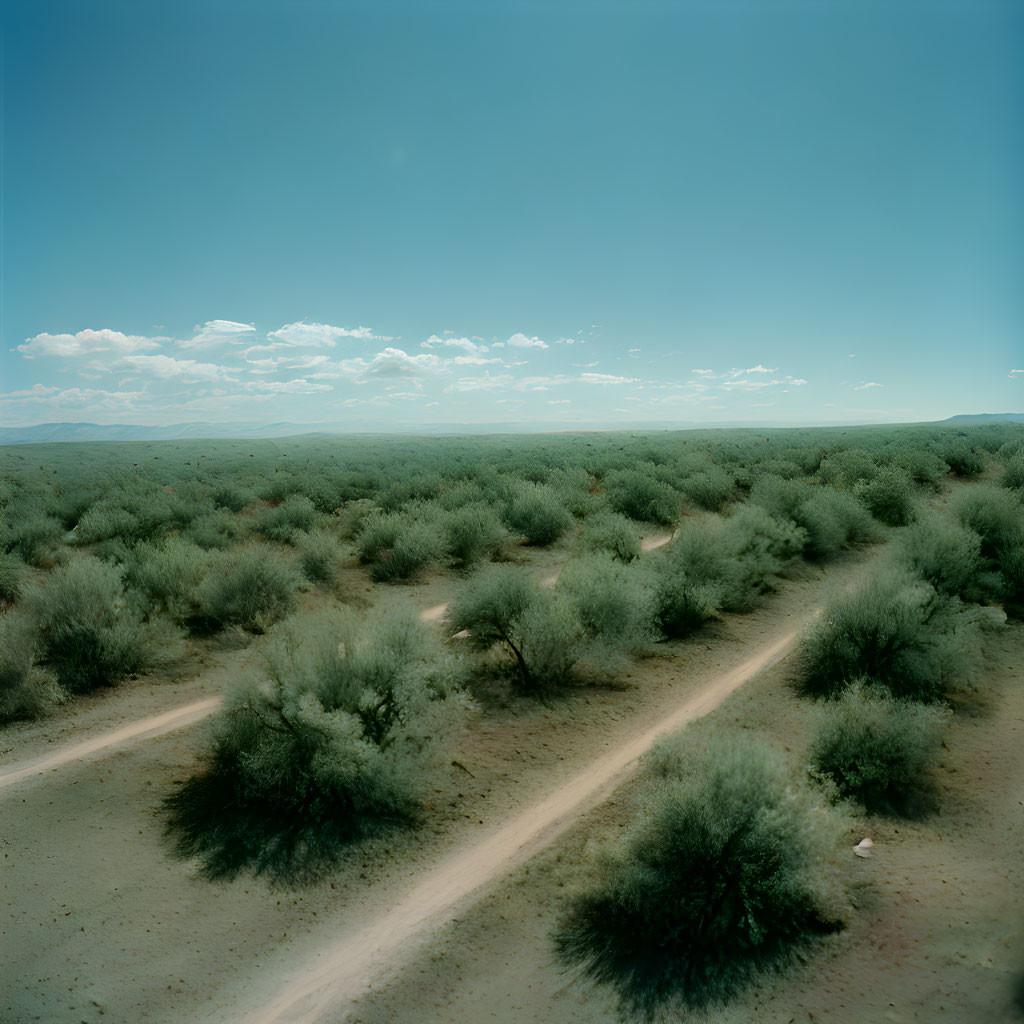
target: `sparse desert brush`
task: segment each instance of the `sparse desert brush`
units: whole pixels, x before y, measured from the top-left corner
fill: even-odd
[[[904,470],[917,486],[926,486],[933,490],[937,488],[940,479],[949,472],[949,465],[935,453],[925,448],[907,444],[903,444],[889,454],[887,460],[890,465]]]
[[[139,592],[144,599],[144,606],[148,614],[166,614],[181,624],[196,615],[198,609],[196,592],[210,558],[209,554],[193,542],[182,537],[171,537],[161,542],[139,544],[129,553],[125,567],[125,580],[129,587]]]
[[[721,524],[687,523],[664,552],[656,553],[651,562],[655,623],[666,637],[682,637],[693,631],[714,615],[724,602],[729,586],[730,568],[725,554],[718,546],[722,536]]]
[[[1017,454],[1007,459],[1000,482],[1003,487],[1019,490],[1024,489],[1024,455]]]
[[[37,662],[53,671],[61,686],[71,694],[84,693],[101,686],[114,685],[126,676],[141,672],[155,665],[163,657],[157,642],[172,639],[168,635],[147,629],[125,594],[120,568],[86,556],[57,567],[46,581],[25,594],[22,607],[35,629],[34,642]]]
[[[869,453],[854,447],[830,454],[822,460],[818,468],[818,478],[822,485],[851,489],[859,482],[873,480],[878,471],[878,467]]]
[[[197,615],[195,623],[209,630],[219,630],[229,626],[237,626],[250,632],[263,632],[273,623],[292,611],[295,604],[295,592],[301,580],[291,560],[280,551],[267,545],[251,544],[241,548],[212,554],[202,580],[196,590]]]
[[[495,511],[486,505],[475,503],[444,511],[438,517],[437,527],[442,533],[448,558],[458,568],[465,568],[476,562],[490,560],[499,553],[508,536],[508,532]]]
[[[546,546],[558,540],[573,524],[573,518],[555,491],[542,485],[526,483],[517,488],[505,511],[504,521],[511,531],[525,538],[528,544]]]
[[[376,582],[390,582],[408,579],[441,558],[443,541],[432,522],[418,521],[403,513],[370,514],[361,521],[356,538],[356,543],[362,562],[369,564],[371,577]]]
[[[897,538],[894,548],[897,559],[933,586],[940,593],[970,600],[980,600],[997,592],[1001,584],[996,574],[986,571],[981,552],[981,538],[975,532],[946,515],[929,510]]]
[[[74,528],[74,542],[80,545],[89,545],[115,538],[130,542],[138,538],[141,528],[137,518],[128,510],[112,502],[103,502],[95,505],[87,510]]]
[[[883,688],[897,698],[926,702],[939,702],[947,693],[969,683],[978,646],[977,617],[956,598],[937,593],[931,585],[896,565],[879,565],[870,580],[855,591],[832,599],[820,621],[805,635],[801,647],[801,687],[807,694],[833,698],[858,679]]]
[[[194,518],[181,535],[206,550],[220,550],[228,548],[240,541],[249,533],[252,521],[250,518],[237,516],[224,509],[205,513]]]
[[[35,665],[35,626],[22,609],[0,616],[0,723],[19,719],[36,718],[46,713],[64,698],[64,693],[51,673]]]
[[[606,510],[602,510],[585,518],[578,545],[585,551],[598,552],[606,552],[623,562],[630,562],[640,557],[642,548],[639,531],[631,520],[619,514]]]
[[[61,522],[54,517],[36,512],[27,514],[9,521],[6,543],[7,551],[14,553],[30,565],[41,567],[49,567],[56,559],[65,531]]]
[[[784,966],[816,936],[838,929],[851,910],[838,867],[838,848],[850,835],[845,816],[823,803],[804,783],[791,778],[784,763],[774,752],[744,737],[714,736],[705,750],[675,741],[654,754],[654,770],[642,815],[620,845],[603,857],[596,882],[571,899],[554,939],[560,961],[616,991],[623,1013],[651,1019],[659,1012],[704,1007],[730,999],[764,971]]]
[[[807,532],[791,521],[774,517],[763,506],[739,505],[725,522],[727,537],[726,545],[733,559],[740,563],[739,590],[761,592],[769,578],[799,556],[807,544]]]
[[[950,469],[956,476],[968,478],[979,475],[984,471],[985,465],[983,458],[974,447],[965,441],[958,441],[944,447],[939,453]]]
[[[874,517],[884,524],[895,527],[904,526],[913,521],[916,514],[915,499],[913,484],[908,474],[899,468],[885,467],[869,482],[860,486],[857,490],[857,495]]]
[[[0,552],[0,607],[6,604],[11,604],[18,600],[27,578],[27,568],[22,560],[14,554],[7,554]]]
[[[564,594],[542,590],[515,567],[494,565],[483,568],[464,584],[447,610],[446,623],[452,633],[469,631],[468,644],[475,649],[484,652],[499,644],[514,660],[512,679],[515,688],[524,693],[540,693],[566,684],[570,679],[572,670],[581,655],[581,625]]]
[[[332,584],[337,580],[341,550],[338,540],[334,533],[323,528],[316,528],[307,532],[301,532],[293,535],[292,541],[298,551],[300,567],[306,578],[315,583]]]
[[[649,584],[649,576],[638,567],[628,566],[606,554],[597,554],[578,559],[568,564],[558,578],[556,589],[568,596],[582,629],[592,660],[607,667],[616,668],[626,656],[637,654],[653,640],[654,596]]]
[[[270,540],[280,543],[290,543],[298,532],[310,530],[318,518],[318,514],[311,500],[303,494],[291,494],[278,505],[260,509],[256,517],[256,528]]]
[[[950,713],[948,709],[895,699],[880,691],[854,684],[836,700],[823,705],[818,711],[818,726],[810,751],[811,773],[834,787],[839,796],[857,801],[870,812],[912,816],[929,808],[933,788],[932,769],[943,742],[944,725]]]
[[[454,685],[452,671],[417,620],[396,615],[368,623],[334,612],[289,629],[269,648],[265,676],[244,681],[229,693],[212,726],[212,745],[204,770],[167,800],[168,832],[181,856],[199,856],[209,877],[230,877],[247,868],[282,882],[308,882],[341,857],[350,842],[418,822],[425,784],[439,743],[459,719],[463,705]]]
[[[251,489],[242,487],[226,480],[216,482],[210,492],[210,498],[217,509],[222,509],[234,513],[238,513],[256,500],[255,492]]]
[[[692,504],[704,510],[717,512],[736,492],[736,480],[732,475],[717,465],[709,464],[701,469],[685,476],[678,484],[678,488]]]
[[[1024,597],[1024,505],[1018,492],[990,484],[976,484],[964,488],[951,499],[950,504],[958,520],[978,535],[981,543],[981,555],[986,561],[986,569],[995,575],[997,595],[1014,600]]]
[[[795,522],[807,532],[808,539],[804,554],[811,559],[827,559],[852,544],[875,540],[879,538],[879,529],[865,507],[850,493],[835,490],[829,487],[812,488],[812,493],[799,505],[794,514]]]
[[[602,482],[610,508],[639,522],[650,522],[666,526],[674,524],[679,515],[681,500],[680,493],[670,485],[639,469],[623,469],[608,473]]]

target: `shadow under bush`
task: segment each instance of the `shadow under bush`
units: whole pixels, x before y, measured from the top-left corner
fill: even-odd
[[[213,724],[212,746],[205,768],[165,801],[167,832],[180,856],[199,857],[208,878],[232,877],[246,868],[280,882],[310,882],[337,861],[351,842],[417,823],[424,784],[438,743],[455,719],[459,701],[447,663],[435,656],[421,623],[399,616],[373,624],[361,623],[352,616],[333,613],[288,631],[269,652],[265,678],[242,682],[229,696]]]
[[[693,743],[670,741],[654,754],[656,776],[644,813],[618,850],[604,856],[595,885],[573,898],[554,939],[560,961],[615,989],[624,1013],[652,1018],[657,1011],[708,1006],[732,998],[762,971],[783,966],[816,935],[837,930],[850,907],[835,862],[837,848],[850,834],[843,815],[816,800],[810,788],[790,780],[785,764],[772,751],[739,737],[716,737],[702,754]]]

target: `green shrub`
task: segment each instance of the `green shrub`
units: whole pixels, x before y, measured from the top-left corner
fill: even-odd
[[[226,481],[217,483],[211,491],[210,497],[216,508],[226,510],[232,513],[238,513],[256,500],[255,492],[247,488],[241,487]]]
[[[864,485],[857,490],[858,496],[874,517],[884,524],[895,527],[904,526],[913,521],[915,517],[915,509],[913,485],[908,475],[902,470],[892,467],[887,467],[880,470],[871,482]]]
[[[311,530],[318,517],[318,513],[309,498],[301,494],[291,494],[278,505],[260,509],[256,518],[256,528],[270,540],[280,543],[290,543],[298,532]]]
[[[120,569],[91,557],[82,557],[54,569],[48,580],[25,595],[24,604],[27,616],[37,629],[35,644],[38,662],[52,670],[61,686],[71,694],[83,693],[101,686],[114,685],[126,676],[144,671],[155,664],[158,654],[153,639],[126,598]]]
[[[878,539],[878,531],[868,511],[851,493],[825,488],[814,488],[811,494],[797,509],[794,516],[796,523],[807,532],[808,538],[804,555],[813,559],[827,559],[851,544]]]
[[[977,647],[977,620],[957,599],[938,594],[930,585],[894,566],[880,566],[874,571],[872,579],[854,592],[833,598],[820,622],[807,633],[802,643],[802,674],[804,691],[817,696],[836,696],[858,678],[888,690],[894,697],[932,703],[968,681]]]
[[[722,605],[729,587],[731,567],[727,555],[719,545],[723,533],[720,522],[687,523],[664,552],[657,555],[652,562],[655,623],[666,637],[679,637],[687,635],[713,616]]]
[[[831,783],[839,795],[860,802],[868,812],[913,815],[928,808],[933,787],[931,772],[942,743],[944,721],[949,715],[947,710],[892,698],[858,685],[852,685],[843,695],[820,710],[818,727],[810,752],[812,774]]]
[[[957,442],[948,446],[941,452],[941,456],[949,466],[951,471],[958,477],[971,477],[979,475],[984,471],[985,465],[984,460],[976,450],[966,442]]]
[[[849,910],[837,868],[839,844],[850,836],[843,816],[819,804],[810,789],[790,779],[783,762],[774,753],[745,737],[719,737],[708,744],[705,756],[692,749],[681,755],[678,742],[654,756],[660,777],[654,781],[642,816],[618,848],[604,856],[595,885],[571,899],[554,940],[562,963],[580,967],[587,977],[613,987],[624,1015],[654,1016],[657,1012],[703,1007],[732,997],[763,971],[783,966],[818,934],[836,930]]]
[[[231,877],[246,868],[284,882],[309,882],[344,855],[348,843],[416,823],[438,743],[455,719],[457,700],[449,667],[433,650],[421,624],[411,618],[392,616],[369,624],[335,612],[291,628],[268,652],[266,678],[245,681],[230,692],[213,725],[213,743],[203,771],[167,800],[168,830],[180,855],[200,857],[208,877]]]
[[[919,575],[940,593],[970,600],[982,600],[985,595],[998,590],[1001,582],[992,574],[986,574],[981,553],[981,539],[975,532],[939,512],[929,511],[897,538],[894,548],[898,560]]]
[[[356,542],[361,561],[369,564],[372,579],[377,582],[391,582],[410,578],[441,557],[443,540],[433,522],[416,522],[403,513],[371,514],[362,520],[357,533]]]
[[[244,538],[249,531],[252,520],[243,517],[239,517],[223,510],[198,515],[188,526],[182,535],[205,550],[219,550],[228,548]]]
[[[626,470],[613,471],[602,480],[610,508],[636,521],[656,523],[662,525],[673,525],[678,517],[680,508],[680,495],[672,486],[641,470]]]
[[[1002,477],[1000,482],[1003,487],[1015,489],[1019,490],[1024,489],[1024,456],[1017,455],[1007,460]]]
[[[573,524],[572,516],[555,492],[541,485],[523,485],[511,500],[505,512],[505,522],[511,531],[525,537],[528,544],[542,546],[551,544],[563,535]]]
[[[976,484],[963,489],[952,498],[950,503],[955,514],[961,522],[979,536],[981,543],[981,553],[988,575],[987,580],[994,580],[991,590],[995,596],[1018,600],[1024,596],[1024,507],[1017,493],[991,484]]]
[[[438,525],[444,536],[444,544],[449,558],[456,567],[463,568],[482,560],[490,560],[498,554],[507,537],[507,532],[494,510],[484,504],[467,504],[442,514]]]
[[[318,528],[305,533],[300,533],[293,536],[293,542],[298,550],[300,567],[306,578],[315,583],[332,584],[337,580],[341,553],[340,547],[335,535],[326,529]]]
[[[20,558],[13,554],[5,554],[0,551],[0,606],[14,603],[19,598],[27,577],[27,570]]]
[[[30,565],[46,568],[54,563],[65,531],[61,522],[51,516],[35,513],[12,519],[9,525],[6,544],[8,552],[13,552]]]
[[[524,693],[534,693],[566,684],[580,655],[580,625],[563,595],[540,589],[521,572],[513,567],[495,565],[483,568],[463,586],[447,610],[446,623],[451,634],[467,630],[469,646],[483,652],[499,644],[514,660],[513,684]]]
[[[678,485],[679,489],[692,504],[709,511],[718,511],[735,494],[736,484],[734,477],[719,466],[709,464],[704,469],[686,476]]]
[[[873,480],[878,471],[878,467],[869,453],[859,449],[851,448],[831,454],[819,464],[818,477],[822,485],[850,489],[856,484]]]
[[[128,586],[138,591],[144,597],[146,610],[152,614],[166,613],[179,624],[195,616],[198,610],[196,592],[207,566],[210,555],[196,544],[181,537],[171,537],[161,542],[139,544],[132,551],[126,561],[125,576]]]
[[[631,562],[639,557],[642,549],[639,531],[630,520],[623,516],[608,510],[603,510],[587,517],[584,521],[579,543],[583,551],[606,552],[623,562]]]
[[[295,595],[300,579],[291,562],[279,550],[262,545],[251,545],[239,549],[212,555],[205,574],[196,591],[197,625],[210,630],[218,630],[235,625],[250,632],[263,632],[274,622],[291,612],[295,605]]]
[[[34,718],[46,713],[63,699],[64,695],[52,674],[36,666],[34,655],[35,625],[20,610],[0,616],[0,722]]]

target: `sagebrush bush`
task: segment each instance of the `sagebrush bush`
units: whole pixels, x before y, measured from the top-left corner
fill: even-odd
[[[560,538],[573,525],[573,518],[555,491],[540,485],[522,485],[506,507],[504,521],[511,531],[524,537],[529,544],[541,546],[549,545]]]
[[[199,856],[209,877],[231,877],[245,868],[283,882],[309,882],[341,857],[352,841],[416,823],[438,743],[449,731],[462,708],[449,664],[437,653],[420,622],[397,614],[368,623],[334,612],[286,630],[268,652],[265,677],[246,680],[230,691],[212,726],[212,745],[204,769],[167,800],[168,832],[181,856]]]
[[[474,563],[492,559],[499,553],[508,535],[506,530],[496,512],[485,504],[472,503],[442,513],[438,525],[444,537],[444,545],[449,559],[457,568],[465,568]]]
[[[1020,490],[1024,489],[1024,456],[1020,455],[1016,455],[1007,460],[1000,482],[1003,487]]]
[[[908,815],[920,813],[930,807],[933,788],[932,771],[943,742],[943,729],[949,714],[947,709],[892,698],[884,692],[855,684],[837,699],[819,708],[817,730],[809,752],[811,774],[832,784],[839,796],[857,801],[869,812]]]
[[[980,600],[999,589],[1000,581],[991,573],[986,573],[981,551],[981,540],[978,534],[947,516],[934,511],[929,511],[897,538],[894,547],[896,558],[919,575],[940,593],[970,600]]]
[[[874,517],[884,524],[897,527],[906,525],[915,519],[915,507],[913,483],[906,471],[893,467],[885,467],[868,483],[861,486],[857,491],[858,496]]]
[[[852,494],[827,487],[812,488],[812,494],[799,505],[794,514],[794,521],[807,532],[808,538],[804,554],[811,559],[827,559],[851,544],[879,539],[878,529],[868,511]]]
[[[224,509],[200,515],[193,519],[182,535],[200,547],[209,550],[227,549],[248,535],[252,520],[244,517],[237,517]]]
[[[838,596],[830,602],[820,622],[810,629],[801,643],[802,689],[816,696],[836,696],[858,678],[888,690],[894,697],[925,702],[940,701],[948,692],[969,682],[978,648],[977,619],[958,599],[940,594],[929,584],[894,565],[877,566],[870,580],[851,593]]]
[[[673,525],[678,517],[681,503],[680,494],[672,486],[641,470],[625,469],[609,473],[602,482],[610,508],[636,521],[656,523],[662,525]]]
[[[963,488],[949,501],[953,511],[960,522],[979,536],[982,556],[990,581],[994,581],[992,591],[996,597],[1018,599],[1024,596],[1024,504],[1017,492],[989,484],[976,484]]]
[[[197,615],[198,607],[196,593],[210,557],[207,552],[191,541],[180,537],[170,537],[159,543],[140,543],[129,553],[125,566],[125,582],[143,596],[145,611],[156,614],[165,613],[180,624]]]
[[[640,556],[642,548],[642,541],[638,530],[631,520],[619,514],[606,510],[602,510],[585,518],[579,541],[580,547],[585,551],[604,551],[624,562],[631,562]]]
[[[54,569],[47,581],[26,593],[24,600],[26,615],[35,628],[34,642],[37,662],[53,671],[60,685],[71,694],[85,693],[100,686],[114,685],[125,677],[151,668],[160,658],[155,635],[147,629],[124,592],[121,569],[86,555]]]
[[[23,561],[14,554],[6,554],[0,551],[0,606],[13,603],[18,600],[27,578],[27,569]]]
[[[361,562],[369,564],[371,577],[376,582],[391,582],[410,578],[441,558],[444,542],[433,522],[419,522],[399,512],[367,515],[361,522],[357,533],[356,542]]]
[[[706,510],[717,512],[735,494],[736,482],[733,476],[719,466],[709,464],[705,468],[685,476],[678,484],[678,488],[693,505]]]
[[[554,939],[560,960],[616,991],[624,1014],[651,1017],[657,1012],[703,1007],[731,998],[762,971],[783,966],[815,936],[838,928],[850,909],[837,865],[839,845],[850,836],[844,816],[823,804],[804,784],[790,777],[783,761],[772,751],[743,737],[714,737],[703,754],[674,740],[655,753],[654,777],[643,814],[619,847],[604,856],[596,883],[570,901]]]
[[[307,532],[294,534],[292,540],[298,552],[300,568],[307,579],[315,583],[332,584],[337,580],[341,555],[341,548],[335,535],[326,529],[317,528]]]
[[[0,616],[0,722],[39,717],[64,700],[64,693],[51,673],[35,665],[35,626],[21,609]]]
[[[464,584],[447,610],[445,620],[451,634],[467,630],[469,646],[484,652],[499,644],[514,659],[513,686],[525,693],[536,693],[567,684],[581,653],[581,625],[564,595],[542,590],[515,567],[494,565],[483,568]]]
[[[251,632],[263,632],[274,622],[289,614],[295,607],[295,595],[300,579],[291,561],[279,550],[263,545],[250,545],[230,551],[212,554],[202,580],[196,590],[196,624],[208,630],[219,630],[229,626],[236,626]]]
[[[979,475],[984,471],[985,466],[983,458],[974,448],[965,441],[961,441],[949,445],[941,451],[941,456],[955,475],[959,477],[971,477]]]
[[[8,551],[16,554],[28,564],[46,568],[53,564],[65,533],[63,525],[57,518],[36,512],[28,514],[10,522],[7,533],[6,547]]]
[[[311,500],[303,494],[291,494],[278,505],[261,508],[256,517],[256,528],[270,540],[281,543],[290,543],[298,532],[311,530],[318,518],[318,514]]]

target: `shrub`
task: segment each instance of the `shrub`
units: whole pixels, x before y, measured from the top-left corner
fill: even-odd
[[[687,523],[663,554],[652,561],[655,622],[666,637],[681,637],[691,632],[713,616],[722,605],[729,585],[728,576],[730,569],[727,556],[719,544],[722,534],[720,523]]]
[[[831,454],[819,464],[818,477],[823,485],[849,489],[859,482],[872,480],[879,470],[870,454],[860,449],[852,448]]]
[[[445,621],[451,633],[468,630],[470,646],[484,652],[499,643],[514,660],[514,685],[523,692],[534,693],[565,684],[580,654],[580,626],[562,595],[541,590],[516,568],[505,566],[490,566],[483,569],[467,582],[448,608]]]
[[[821,621],[808,632],[802,643],[803,689],[817,696],[835,696],[858,678],[881,687],[896,697],[932,703],[969,679],[977,642],[976,620],[957,599],[940,595],[928,584],[892,565],[877,569],[869,582],[854,592],[832,599]]]
[[[207,566],[209,555],[197,545],[181,537],[171,537],[160,543],[144,543],[137,545],[128,557],[126,565],[126,583],[144,596],[147,610],[157,614],[165,612],[175,621],[183,622],[194,616],[198,610],[196,592]]]
[[[479,560],[488,560],[497,555],[507,536],[507,532],[493,509],[481,504],[471,504],[443,513],[439,525],[444,537],[444,544],[449,558],[458,568],[464,568]]]
[[[966,442],[957,442],[948,446],[941,452],[941,456],[949,466],[951,471],[958,477],[971,477],[979,475],[984,471],[984,462],[979,453]]]
[[[203,578],[196,591],[198,609],[197,624],[213,631],[234,625],[251,632],[263,632],[274,622],[291,612],[295,604],[295,593],[300,581],[292,563],[278,550],[262,545],[252,545],[239,549],[213,555]]]
[[[906,525],[915,519],[915,511],[913,485],[908,475],[903,471],[890,466],[879,471],[873,480],[858,489],[858,496],[874,517],[886,525],[897,527]]]
[[[297,532],[311,530],[317,518],[317,512],[309,498],[301,494],[291,494],[278,505],[260,509],[256,518],[256,528],[269,539],[281,543],[290,543]]]
[[[586,976],[613,987],[624,1014],[652,1017],[657,1011],[702,1007],[734,996],[761,971],[782,966],[814,936],[837,928],[848,910],[835,867],[839,842],[849,836],[843,817],[830,808],[818,806],[810,789],[789,779],[784,763],[770,750],[740,737],[720,737],[709,743],[705,757],[690,749],[681,756],[678,743],[655,754],[657,778],[643,814],[618,850],[605,856],[595,885],[572,899],[554,940],[562,963],[581,967]]]
[[[243,538],[248,532],[251,520],[237,517],[226,511],[221,510],[200,515],[194,518],[182,535],[200,547],[209,550],[229,548]]]
[[[989,590],[997,596],[1018,599],[1024,596],[1024,507],[1016,492],[988,484],[976,484],[963,489],[950,500],[953,510],[961,522],[980,537],[982,556],[989,574],[987,580],[994,581]]]
[[[1015,489],[1019,490],[1024,489],[1024,456],[1017,455],[1007,460],[1002,477],[1000,482],[1003,487]]]
[[[808,540],[805,549],[806,556],[813,559],[827,559],[853,543],[878,539],[878,531],[866,509],[850,493],[837,491],[826,487],[815,489],[809,497],[799,505],[794,516],[796,523],[807,532]]]
[[[710,511],[718,511],[734,494],[736,485],[733,477],[719,466],[709,464],[706,468],[686,476],[679,484],[679,490],[697,507]]]
[[[631,562],[641,555],[641,538],[637,529],[628,518],[604,509],[586,518],[580,537],[580,545],[583,550],[593,552],[604,551],[624,562]]]
[[[379,582],[389,582],[408,579],[439,558],[442,550],[442,539],[432,523],[417,522],[402,514],[386,513],[367,516],[360,524],[356,540],[361,562],[369,563],[372,580]]]
[[[152,638],[127,600],[123,587],[121,570],[91,557],[81,557],[56,568],[47,581],[25,595],[24,604],[28,618],[37,628],[35,643],[38,661],[53,671],[60,685],[71,694],[83,693],[105,685],[114,685],[126,676],[146,670],[157,661],[157,652]]]
[[[126,509],[105,501],[93,506],[83,515],[74,529],[74,539],[77,544],[87,545],[114,538],[119,538],[125,541],[133,541],[140,535],[141,529],[137,518]]]
[[[919,575],[940,593],[978,601],[987,593],[999,589],[999,581],[991,574],[985,575],[981,552],[981,539],[974,531],[937,512],[929,511],[905,531],[896,541],[894,550],[898,560]]]
[[[53,517],[36,513],[23,516],[11,521],[7,537],[7,550],[16,554],[29,564],[41,567],[48,567],[53,564],[65,533],[62,523]]]
[[[505,521],[510,530],[525,537],[528,544],[543,546],[553,543],[569,529],[573,522],[572,516],[554,491],[539,485],[524,485],[510,501],[505,514]]]
[[[18,600],[25,582],[27,573],[24,563],[16,555],[0,553],[0,607],[4,604],[11,604]]]
[[[337,580],[340,555],[340,548],[335,535],[325,529],[320,528],[304,533],[299,533],[292,538],[299,552],[299,563],[303,573],[309,580],[316,583],[332,584]]]
[[[169,833],[180,856],[199,856],[209,877],[230,877],[247,868],[281,882],[309,881],[339,859],[352,841],[416,823],[437,740],[448,730],[456,700],[449,668],[433,651],[420,623],[398,615],[369,624],[335,612],[288,631],[268,653],[266,677],[244,682],[229,693],[213,725],[213,746],[203,770],[166,801]]]
[[[609,504],[613,510],[638,521],[669,525],[674,524],[679,515],[680,495],[672,486],[641,470],[618,470],[608,474],[603,481]]]
[[[855,684],[840,697],[820,710],[817,732],[810,751],[812,774],[831,783],[840,796],[856,800],[872,813],[915,814],[927,809],[932,786],[930,770],[942,745],[943,726],[949,711],[893,698]]]
[[[64,695],[51,673],[36,667],[34,655],[34,626],[25,614],[15,611],[0,617],[0,722],[39,717],[61,701]]]

